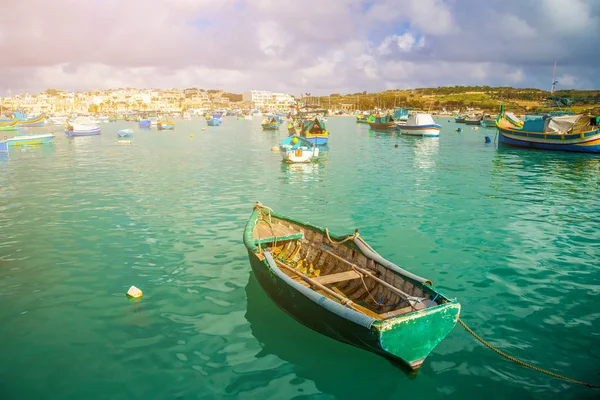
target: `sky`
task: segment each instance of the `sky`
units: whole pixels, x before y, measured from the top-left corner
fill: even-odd
[[[212,0],[0,0],[0,55],[0,94],[37,93],[49,88],[72,91],[84,91],[126,87],[162,89],[196,87],[240,93],[252,89],[299,94],[307,92],[316,95],[455,85],[479,85],[550,88],[555,60],[557,64],[558,89],[599,89],[600,82],[600,0]]]

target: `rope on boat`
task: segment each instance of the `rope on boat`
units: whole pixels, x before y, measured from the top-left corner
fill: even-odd
[[[353,240],[359,236],[359,235],[358,231],[354,231],[356,232],[352,235],[347,237],[343,240],[338,242],[331,239],[329,232],[327,228],[325,228],[325,232],[328,240],[332,243],[337,245],[342,244],[347,241],[349,240]]]
[[[593,389],[600,389],[600,386],[594,385],[581,381],[567,377],[535,366],[527,363],[509,355],[503,352],[490,344],[483,339],[474,332],[459,318],[458,321],[465,329],[469,333],[484,345],[498,354],[503,357],[520,365],[534,370],[541,373],[566,381],[573,383],[579,384]]]

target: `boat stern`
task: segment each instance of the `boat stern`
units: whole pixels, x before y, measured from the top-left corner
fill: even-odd
[[[379,331],[379,338],[380,350],[388,357],[401,360],[413,370],[418,370],[426,358],[433,350],[448,334],[455,326],[460,313],[460,304],[454,301],[427,309],[417,311],[397,317],[375,323],[373,327]]]

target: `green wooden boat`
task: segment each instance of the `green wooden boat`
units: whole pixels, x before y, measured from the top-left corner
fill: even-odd
[[[315,331],[405,364],[413,370],[418,370],[425,359],[455,326],[460,312],[460,304],[432,287],[431,282],[400,268],[379,255],[356,232],[352,235],[338,236],[332,234],[326,229],[276,213],[269,208],[257,203],[246,225],[243,239],[248,251],[251,266],[258,281],[269,297],[283,310],[297,320]]]

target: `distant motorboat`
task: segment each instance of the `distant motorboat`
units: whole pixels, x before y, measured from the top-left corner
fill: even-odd
[[[39,133],[41,134],[23,135],[17,135],[11,138],[6,139],[7,145],[10,146],[39,145],[42,144],[49,144],[54,142],[55,138],[54,134],[50,133]]]
[[[402,135],[417,136],[422,136],[435,137],[439,136],[441,127],[440,125],[435,123],[435,122],[430,114],[422,113],[415,113],[417,114],[410,115],[405,125],[400,127]]]
[[[141,128],[149,128],[152,124],[150,119],[140,119],[138,126]]]
[[[133,136],[134,132],[133,129],[122,129],[117,132],[117,135],[120,137],[129,137]]]

